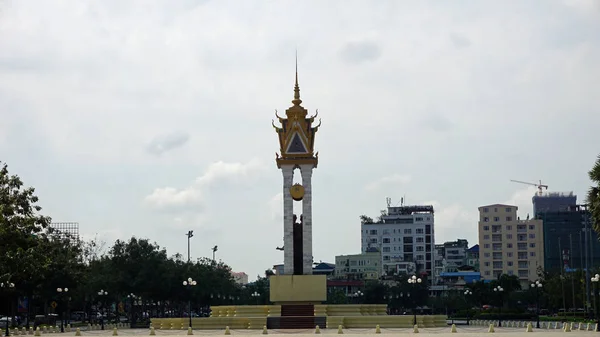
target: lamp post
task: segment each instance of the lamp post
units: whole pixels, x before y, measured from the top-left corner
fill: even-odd
[[[258,306],[259,303],[259,298],[261,295],[261,294],[255,291],[250,295],[254,298],[256,298],[256,302]]]
[[[422,280],[421,278],[418,278],[414,275],[408,279],[408,283],[414,288],[417,284],[421,284]],[[413,295],[413,325],[417,325],[416,306],[416,299]]]
[[[594,306],[594,313],[596,321],[596,330],[597,332],[600,325],[600,316],[598,313],[598,283],[600,280],[600,276],[599,274],[595,274],[595,276],[591,278],[592,284],[593,284]]]
[[[540,316],[539,297],[539,292],[542,287],[542,283],[538,280],[533,283],[530,284],[531,290],[532,288],[535,292],[536,298],[536,320],[537,320],[536,324],[536,328],[540,329]]]
[[[186,286],[190,293],[189,296],[188,301],[189,321],[189,328],[193,327],[192,326],[192,320],[191,301],[191,291],[192,287],[197,285],[197,282],[190,277],[186,280],[183,281],[183,285]]]
[[[493,288],[493,290],[494,292],[499,294],[500,298],[499,316],[498,319],[498,327],[501,327],[502,325],[502,319],[501,319],[503,303],[503,294],[504,290],[501,286],[497,286]]]
[[[59,311],[60,315],[59,318],[61,322],[60,329],[61,329],[61,333],[64,333],[64,317],[63,315],[64,311],[62,307],[64,303],[64,299],[62,297],[63,294],[67,294],[69,290],[68,288],[60,288],[60,287],[56,289],[56,290],[59,296],[59,303],[60,301],[59,307]]]
[[[468,298],[473,294],[471,290],[470,289],[466,289],[464,292],[465,297],[465,301],[467,304],[467,325],[470,325],[470,313],[469,302]]]
[[[101,330],[104,330],[104,318],[105,314],[104,305],[104,299],[108,294],[108,292],[101,289],[98,293],[97,293],[100,298],[101,310],[100,315]]]
[[[135,301],[142,298],[132,293],[131,293],[127,295],[127,297],[130,301],[130,326],[131,328],[135,328],[136,318],[135,320],[134,309]]]
[[[15,289],[15,284],[10,282],[2,282],[1,284],[0,282],[0,287],[1,289],[6,291],[7,293]],[[11,307],[10,304],[10,300],[7,301],[8,305],[8,310],[6,318],[6,329],[5,336],[10,336],[9,323],[10,311]]]

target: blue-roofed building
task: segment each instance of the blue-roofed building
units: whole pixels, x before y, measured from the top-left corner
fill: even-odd
[[[463,290],[469,284],[477,282],[481,280],[481,276],[480,272],[470,271],[458,271],[456,272],[442,272],[439,276],[437,285],[430,287],[430,295],[433,296],[439,295],[442,291],[457,290]]]
[[[476,244],[467,250],[467,265],[474,268],[474,270],[478,272],[479,270],[479,244]]]

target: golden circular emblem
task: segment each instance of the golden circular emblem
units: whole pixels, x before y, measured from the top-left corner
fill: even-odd
[[[293,200],[297,201],[301,201],[303,198],[305,192],[304,187],[300,184],[295,184],[290,187],[290,193]]]

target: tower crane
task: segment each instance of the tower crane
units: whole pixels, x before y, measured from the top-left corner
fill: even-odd
[[[543,189],[548,189],[548,185],[546,185],[542,184],[541,180],[539,180],[539,184],[535,183],[531,183],[517,180],[509,180],[512,182],[523,184],[524,184],[537,187],[538,191],[538,194],[541,196],[543,193]]]

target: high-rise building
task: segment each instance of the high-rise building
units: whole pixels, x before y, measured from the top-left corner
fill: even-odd
[[[480,270],[479,265],[479,244],[477,244],[468,249],[467,254],[467,265],[473,267],[475,271],[479,271]]]
[[[515,275],[525,284],[530,281],[537,279],[538,268],[543,268],[544,255],[543,222],[537,219],[520,220],[517,216],[517,206],[500,204],[478,207],[480,216],[478,228],[479,234],[479,247],[480,269],[482,278],[487,280],[496,279],[502,274]]]
[[[532,197],[533,211],[533,217],[540,213],[547,212],[551,212],[568,211],[570,207],[577,204],[577,196],[572,192],[549,192],[547,193],[536,194]]]
[[[64,238],[69,238],[73,243],[78,243],[80,239],[79,234],[79,223],[75,222],[57,222],[55,223],[51,223],[50,226],[54,231],[54,233],[59,235]]]
[[[381,254],[377,248],[370,248],[365,252],[360,254],[340,255],[335,257],[335,277],[337,278],[354,280],[377,279],[382,275]]]
[[[411,270],[404,265],[408,263],[414,263],[414,273],[421,275],[426,275],[429,283],[433,282],[434,250],[435,245],[434,234],[434,210],[432,205],[408,206],[388,207],[387,211],[383,211],[380,217],[375,221],[367,217],[362,217],[361,230],[361,240],[362,252],[366,252],[370,248],[374,247],[381,251],[383,273],[389,275],[400,270]]]

